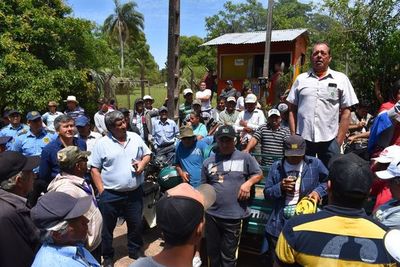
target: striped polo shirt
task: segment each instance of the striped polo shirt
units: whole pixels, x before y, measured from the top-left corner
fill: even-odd
[[[257,139],[258,142],[261,146],[261,153],[275,156],[274,158],[266,156],[262,156],[261,166],[271,166],[273,162],[274,162],[276,158],[282,158],[284,154],[283,153],[283,147],[284,139],[288,136],[290,136],[290,132],[289,128],[285,127],[280,127],[276,130],[273,130],[268,123],[266,123],[259,127],[253,135],[253,137]]]
[[[314,214],[294,217],[288,221],[279,237],[276,249],[276,253],[281,265],[314,266],[395,266],[394,262],[385,249],[383,239],[386,232],[387,228],[366,215],[363,209],[352,209],[331,205],[327,205],[324,210]]]

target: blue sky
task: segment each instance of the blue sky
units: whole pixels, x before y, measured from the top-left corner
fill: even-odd
[[[144,15],[145,21],[145,32],[148,43],[150,46],[150,50],[160,68],[163,68],[167,58],[168,14],[168,0],[136,0],[138,7],[138,11]],[[181,35],[189,36],[194,35],[202,37],[206,37],[205,22],[205,17],[213,15],[223,8],[224,1],[218,0],[181,0]],[[113,13],[114,7],[114,0],[64,0],[68,5],[72,7],[74,17],[84,18],[95,22],[99,24],[103,23],[106,17]],[[244,0],[232,0],[233,3],[244,2]],[[127,1],[121,0],[122,4]]]

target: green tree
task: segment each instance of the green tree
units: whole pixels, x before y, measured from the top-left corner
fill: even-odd
[[[0,108],[8,107],[17,108],[24,112],[31,110],[44,110],[49,100],[60,101],[70,94],[75,94],[82,103],[86,103],[85,108],[90,112],[95,110],[96,104],[94,100],[98,95],[95,85],[87,81],[87,72],[89,68],[98,68],[102,63],[101,54],[99,49],[107,54],[108,48],[107,43],[94,37],[92,32],[94,25],[88,21],[70,17],[71,9],[60,0],[9,0],[11,1],[0,1]]]
[[[117,39],[119,43],[120,53],[120,76],[122,77],[124,74],[124,47],[127,41],[139,36],[144,27],[144,18],[142,14],[136,10],[137,4],[133,1],[131,1],[121,5],[120,0],[114,0],[115,6],[114,14],[112,14],[105,19],[103,30],[107,32],[113,37],[117,36]]]

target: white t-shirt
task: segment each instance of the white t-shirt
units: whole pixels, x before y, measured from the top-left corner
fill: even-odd
[[[303,169],[303,166],[305,162],[303,160],[298,164],[294,165],[290,164],[286,161],[284,161],[284,166],[283,166],[285,171],[288,176],[296,176],[297,178],[294,192],[291,193],[287,192],[286,194],[285,205],[295,205],[298,203],[299,199],[300,191],[301,177],[301,173]]]
[[[212,93],[210,89],[204,89],[206,90],[196,92],[196,99],[202,98],[207,96],[211,96]],[[202,111],[211,109],[211,106],[210,99],[207,101],[201,101],[202,105],[201,109]]]

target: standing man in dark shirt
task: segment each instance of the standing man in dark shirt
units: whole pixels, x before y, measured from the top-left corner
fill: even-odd
[[[0,154],[0,226],[0,265],[3,267],[28,267],[32,264],[36,250],[39,245],[39,232],[34,225],[30,218],[30,211],[26,204],[26,197],[33,187],[34,175],[32,171],[39,163],[39,157],[24,157],[21,153],[12,151],[6,151]]]
[[[250,190],[253,185],[260,181],[262,177],[262,173],[257,162],[250,154],[239,151],[235,149],[235,139],[236,134],[232,126],[221,126],[215,135],[218,148],[217,153],[204,161],[201,175],[202,183],[207,183],[212,185],[215,189],[217,197],[215,203],[206,211],[206,233],[208,261],[210,267],[231,266],[236,266],[236,258],[242,227],[242,223],[243,219],[249,216],[250,212],[247,201],[250,196]]]
[[[233,86],[233,82],[231,80],[227,80],[226,83],[226,88],[221,91],[220,97],[223,98],[227,99],[227,98],[232,96],[236,98],[238,97],[238,95],[237,91]]]

